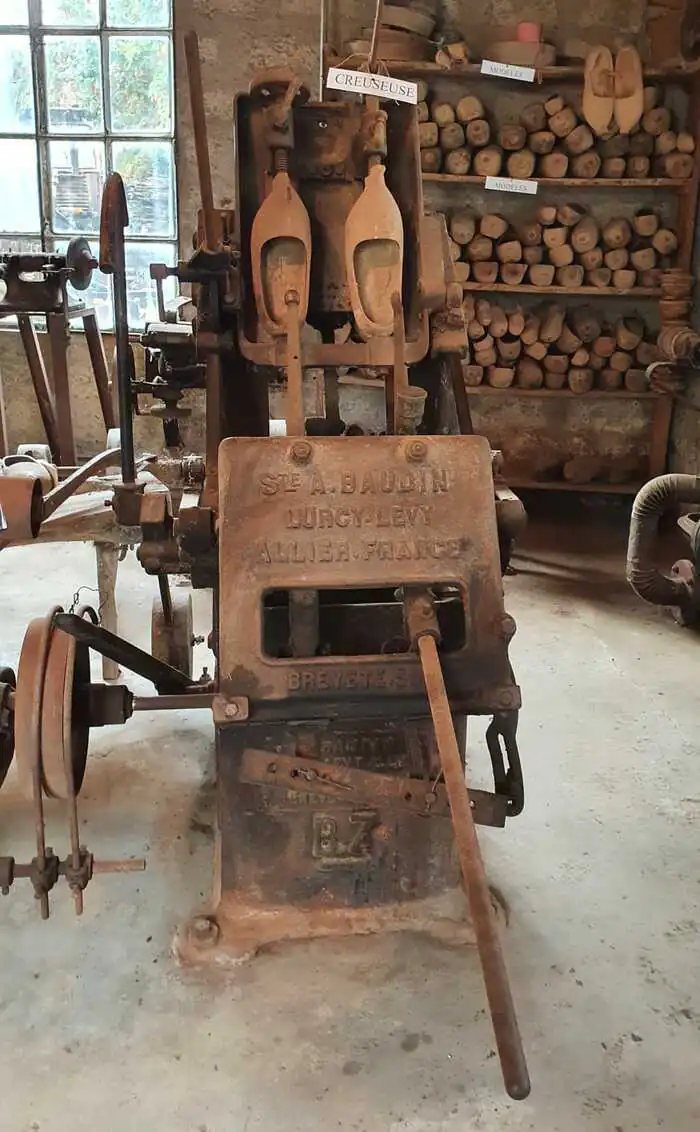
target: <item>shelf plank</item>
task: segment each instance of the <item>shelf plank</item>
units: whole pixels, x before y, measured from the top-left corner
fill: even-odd
[[[648,288],[636,287],[629,290],[618,290],[611,288],[600,288],[591,286],[571,287],[559,286],[539,287],[529,284],[510,285],[502,283],[484,284],[474,281],[469,281],[461,284],[464,292],[520,293],[545,295],[578,295],[620,298],[653,298],[661,296],[661,290],[657,288]]]
[[[439,66],[434,62],[404,62],[394,61],[388,63],[389,74],[407,78],[412,77],[424,78],[433,77],[456,79],[464,78],[471,80],[482,78],[486,81],[513,82],[513,80],[489,75],[482,75],[480,62],[457,65],[449,69]],[[700,73],[700,61],[694,60],[679,65],[659,68],[649,67],[644,68],[644,79],[682,82],[691,80]],[[583,81],[584,68],[582,64],[556,65],[537,70],[537,78],[543,81]],[[526,89],[528,84],[516,83]]]
[[[625,389],[610,391],[598,389],[593,389],[585,393],[578,394],[567,388],[557,390],[544,387],[537,389],[527,389],[514,385],[503,388],[495,388],[486,384],[475,386],[465,386],[467,395],[488,396],[506,396],[510,394],[520,397],[554,398],[574,400],[578,401],[590,399],[610,400],[614,399],[623,400],[658,400],[662,395],[652,391],[646,391],[642,393],[635,393]]]
[[[661,178],[634,179],[628,178],[608,178],[600,177],[587,179],[573,178],[545,178],[536,176],[528,179],[536,181],[544,187],[565,187],[611,189],[673,189],[680,190],[687,189],[692,182],[692,178],[681,179]],[[458,175],[438,173],[422,173],[422,182],[427,183],[460,184],[468,185],[473,184],[484,186],[486,178],[474,175]]]
[[[506,474],[504,478],[507,485],[514,490],[556,490],[574,492],[591,492],[613,494],[636,495],[643,485],[641,484],[625,483],[617,484],[594,482],[583,484],[570,483],[566,481],[542,481],[511,479]]]

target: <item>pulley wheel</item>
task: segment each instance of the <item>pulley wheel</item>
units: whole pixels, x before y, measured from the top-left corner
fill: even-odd
[[[61,607],[54,607],[46,617],[34,619],[28,626],[24,638],[20,655],[17,677],[17,688],[15,698],[15,751],[20,787],[26,797],[32,799],[34,795],[34,782],[37,771],[41,776],[41,719],[46,665],[53,631],[53,618],[56,612],[61,612]]]
[[[190,593],[184,594],[175,592],[172,596],[172,622],[167,623],[160,598],[154,599],[152,613],[151,651],[153,656],[192,677],[193,669],[193,622],[192,599]]]
[[[69,282],[76,291],[84,291],[90,286],[95,262],[88,241],[83,237],[75,237],[69,241],[66,253],[66,267],[70,273]]]
[[[14,753],[14,710],[9,708],[3,701],[11,689],[16,689],[16,680],[14,670],[7,668],[0,668],[0,720],[5,708],[7,714],[5,724],[0,721],[0,788],[1,787],[11,764]]]
[[[41,758],[43,791],[47,797],[65,799],[78,795],[82,786],[87,760],[89,734],[90,670],[89,647],[57,628],[52,635],[45,669],[41,718]],[[70,773],[73,779],[73,791],[69,777]]]

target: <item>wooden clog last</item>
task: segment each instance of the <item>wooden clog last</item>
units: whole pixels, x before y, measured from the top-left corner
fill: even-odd
[[[642,66],[639,54],[634,46],[626,45],[619,49],[616,59],[614,84],[615,94],[615,119],[621,134],[627,135],[636,127],[644,113],[644,82]]]
[[[614,98],[615,91],[612,53],[606,46],[599,46],[591,49],[586,57],[584,72],[584,87],[582,105],[584,119],[598,136],[605,134],[612,121],[615,107]]]
[[[402,218],[397,203],[385,183],[385,169],[380,163],[370,168],[363,191],[348,215],[345,227],[345,259],[352,310],[356,327],[361,337],[366,340],[374,336],[391,337],[394,323],[393,295],[402,293],[404,234]]]

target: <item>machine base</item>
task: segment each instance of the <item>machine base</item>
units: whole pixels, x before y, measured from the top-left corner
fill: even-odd
[[[247,961],[266,948],[284,942],[392,932],[409,932],[425,934],[446,946],[474,945],[476,941],[464,891],[458,887],[436,896],[409,902],[351,908],[305,908],[297,906],[276,906],[242,901],[232,894],[224,897],[213,912],[204,912],[191,918],[179,928],[173,943],[173,953],[180,964],[190,966],[214,963],[234,966]],[[507,923],[507,912],[496,893],[492,891],[492,902],[500,925]]]

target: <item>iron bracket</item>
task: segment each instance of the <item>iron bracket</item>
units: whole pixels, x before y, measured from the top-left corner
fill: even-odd
[[[329,796],[353,804],[368,804],[427,817],[448,818],[450,812],[445,786],[427,780],[360,770],[356,768],[324,763],[312,759],[283,755],[260,750],[246,749],[241,756],[240,781],[308,794]],[[504,827],[510,802],[507,797],[480,790],[469,790],[470,800],[475,822],[485,825]]]

